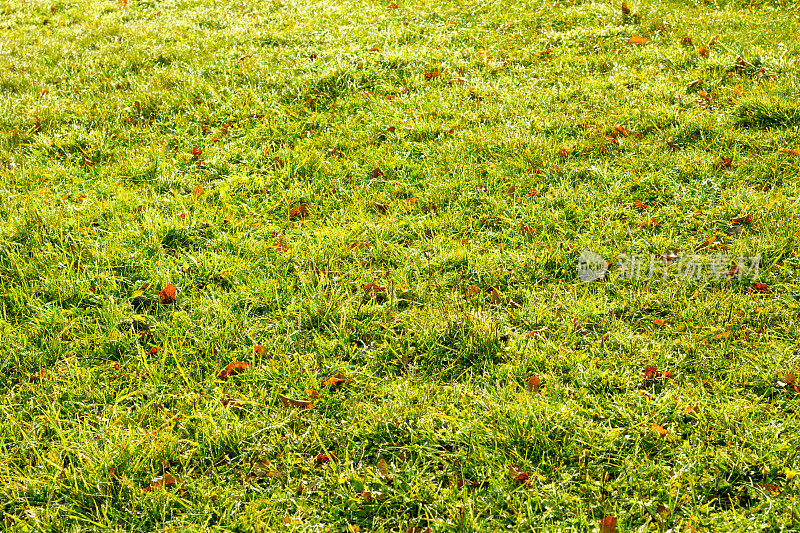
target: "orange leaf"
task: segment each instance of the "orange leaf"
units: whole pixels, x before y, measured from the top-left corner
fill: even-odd
[[[708,58],[710,54],[710,49],[703,46],[701,46],[698,50],[699,55],[700,55],[705,58]]]
[[[767,295],[771,294],[771,292],[766,284],[759,282],[753,282],[750,287],[750,292],[756,292],[762,294]]]
[[[653,431],[660,437],[664,437],[668,436],[669,432],[661,425],[653,423],[650,426]]]
[[[425,79],[431,79],[443,76],[441,72],[434,71],[430,71],[432,72],[424,72],[424,75]]]
[[[753,214],[749,214],[745,216],[736,217],[731,219],[731,224],[738,224],[749,223],[753,221]]]
[[[482,292],[480,288],[473,284],[466,289],[465,294],[466,297],[470,297],[480,293]]]
[[[192,190],[192,192],[193,196],[198,197],[205,193],[205,190],[201,184],[197,184]]]
[[[321,394],[317,391],[313,389],[308,389],[303,392],[310,398],[313,399],[319,399]]]
[[[534,233],[534,228],[530,226],[525,225],[521,223],[520,225],[522,234],[525,236],[532,236]]]
[[[400,8],[398,7],[400,6],[395,3],[390,3],[388,7],[392,9],[395,9]]]
[[[624,15],[628,15],[631,13],[630,9],[624,1],[621,6],[621,10]]]
[[[388,289],[384,286],[381,286],[371,282],[364,285],[364,289],[366,293],[376,294],[382,292],[384,292]]]
[[[377,464],[377,468],[381,475],[385,477],[389,475],[388,465],[384,459],[380,459],[380,460]]]
[[[329,377],[321,384],[326,387],[336,387],[343,383],[347,384],[351,382],[351,380],[345,377],[343,374],[339,373],[339,374]]]
[[[528,378],[528,381],[525,389],[529,392],[534,392],[538,391],[540,384],[541,386],[541,379],[534,375]]]
[[[45,380],[48,376],[47,370],[43,368],[38,371],[32,374],[29,379],[30,383],[37,383]]]
[[[638,35],[634,35],[629,39],[628,44],[643,45],[647,44],[649,42],[647,38]]]
[[[151,481],[148,486],[143,489],[146,492],[152,492],[159,488],[164,488],[173,485],[177,483],[177,479],[171,474],[165,474],[164,476],[160,476],[154,477]]]
[[[173,284],[169,284],[160,291],[159,296],[160,302],[164,305],[175,304],[176,300],[176,289]]]
[[[600,533],[617,533],[617,518],[613,516],[607,516],[602,519],[599,527]]]
[[[780,151],[781,153],[795,157],[797,157],[800,153],[797,149],[781,149]]]
[[[651,219],[647,221],[644,221],[638,224],[638,227],[658,227],[662,225],[658,222]]]
[[[199,158],[201,154],[202,156],[203,150],[196,146],[195,147],[194,146],[190,152],[191,156],[192,154],[193,159],[196,159]]]
[[[657,326],[663,326],[665,325],[665,321],[661,319],[655,319],[654,321],[653,319],[653,324]]]
[[[254,347],[254,352],[259,355],[262,356],[266,356],[267,354],[267,348],[264,346],[259,344]]]
[[[296,220],[304,218],[308,216],[309,212],[306,206],[301,205],[297,206],[291,210],[289,217],[290,220]]]
[[[649,206],[645,204],[640,200],[636,200],[633,204],[633,207],[640,210],[643,210],[649,207]]]
[[[230,376],[233,376],[247,371],[252,369],[252,365],[245,362],[238,361],[228,364],[226,368],[222,370],[218,376],[219,379],[224,379]]]
[[[289,408],[305,409],[311,407],[313,402],[309,400],[298,400],[292,399],[282,395],[278,395],[284,407]]]
[[[461,77],[456,77],[458,78],[453,78],[448,80],[448,83],[451,84],[455,84],[457,83],[462,84],[467,82],[467,80]]]
[[[491,303],[495,305],[499,305],[501,303],[502,299],[498,290],[494,287],[492,287],[490,298]]]
[[[644,374],[644,378],[648,380],[651,380],[655,379],[658,374],[656,367],[651,366],[647,366],[645,369]]]

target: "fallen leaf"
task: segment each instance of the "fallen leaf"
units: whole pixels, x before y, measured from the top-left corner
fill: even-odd
[[[534,228],[530,226],[525,225],[521,223],[520,226],[522,235],[525,236],[533,236],[534,232]]]
[[[310,398],[313,399],[319,399],[321,394],[317,391],[313,389],[308,389],[303,392]]]
[[[770,296],[771,292],[766,284],[761,282],[753,282],[749,288],[750,292],[754,292]]]
[[[661,319],[655,319],[654,321],[653,319],[653,324],[657,326],[663,326],[665,325],[665,321]]]
[[[205,193],[205,190],[201,184],[197,184],[192,190],[192,192],[193,196],[198,197]]]
[[[653,431],[661,438],[668,436],[669,432],[661,425],[653,423],[650,426]]]
[[[233,399],[229,398],[224,398],[226,399],[221,400],[222,405],[229,408],[234,409],[241,409],[244,405],[238,400]]]
[[[292,220],[296,220],[304,218],[309,215],[309,211],[306,206],[300,205],[293,208],[290,212],[289,219]]]
[[[466,297],[470,297],[481,293],[482,291],[479,287],[473,284],[466,289],[465,294]]]
[[[451,84],[462,84],[467,82],[467,80],[461,77],[456,77],[458,78],[453,78],[448,80],[448,83]]]
[[[687,407],[686,412],[688,414],[699,414],[700,412],[700,408],[697,404]]]
[[[231,363],[217,375],[219,379],[224,379],[228,377],[237,375],[252,369],[252,365],[248,363],[240,361],[236,361]]]
[[[529,377],[527,383],[526,388],[527,392],[538,392],[539,387],[541,384],[541,379],[534,375]]]
[[[644,378],[647,380],[654,380],[658,374],[656,367],[651,366],[647,366],[645,369],[644,374]]]
[[[600,533],[617,533],[617,518],[613,516],[607,516],[602,519],[599,526]]]
[[[159,298],[162,305],[176,304],[176,289],[173,284],[169,284],[159,292]]]
[[[164,488],[173,485],[177,483],[177,478],[171,474],[164,474],[166,475],[154,477],[147,486],[143,488],[143,491],[148,492],[152,492],[160,488]]]
[[[629,8],[625,2],[623,2],[621,6],[621,10],[624,15],[629,15],[631,12],[630,8]]]
[[[381,286],[377,284],[371,282],[364,285],[364,289],[366,293],[373,294],[384,292],[388,289],[384,286]]]
[[[662,225],[658,222],[651,219],[650,220],[644,221],[638,224],[638,227],[658,227]]]
[[[638,35],[634,35],[629,39],[628,44],[643,45],[647,44],[648,43],[648,39],[644,37]]]
[[[381,177],[384,176],[384,173],[380,167],[376,167],[376,168],[372,170],[371,175],[373,179],[376,179]]]
[[[699,55],[700,55],[705,58],[708,58],[710,54],[710,49],[703,46],[701,46],[698,50]]]
[[[780,151],[781,153],[795,157],[799,157],[797,156],[800,155],[800,152],[796,149],[781,149]]]
[[[152,346],[148,352],[148,356],[153,357],[157,356],[160,350],[160,348],[156,346]]]
[[[527,473],[518,471],[514,466],[508,466],[508,475],[513,479],[520,482],[526,482],[531,476]]]
[[[336,459],[337,457],[335,453],[331,452],[330,454],[321,453],[316,456],[314,460],[315,464],[321,465],[327,463]]]
[[[731,219],[731,224],[740,224],[749,223],[753,221],[753,214],[749,214],[745,216],[735,217]]]
[[[684,37],[680,39],[680,44],[686,46],[691,46],[693,43],[691,38],[687,36]]]
[[[383,477],[387,477],[389,476],[389,472],[388,465],[384,459],[380,459],[378,463],[377,464],[377,468],[380,473]]]
[[[43,368],[38,371],[32,374],[29,379],[30,383],[37,383],[46,380],[48,376],[47,370]]]
[[[646,204],[644,204],[641,200],[637,200],[633,203],[633,207],[637,209],[642,210],[646,209],[650,206]]]
[[[192,154],[193,159],[197,159],[202,155],[203,151],[203,150],[196,146],[195,147],[194,146],[190,152],[191,156]]]
[[[493,305],[499,305],[502,301],[502,299],[497,288],[493,287],[492,287],[491,291],[490,300]]]
[[[322,384],[322,386],[329,387],[337,387],[342,384],[346,384],[351,383],[352,380],[346,378],[343,374],[339,373],[326,379]]]
[[[431,79],[443,76],[441,72],[434,71],[430,71],[432,72],[424,72],[424,75],[425,79]]]
[[[398,7],[400,6],[395,3],[390,3],[388,7],[392,9],[395,9],[400,8]]]
[[[292,399],[282,395],[278,395],[284,407],[289,408],[305,409],[311,407],[313,402],[309,400],[298,400]]]
[[[732,158],[728,157],[725,157],[721,159],[721,160],[714,163],[714,167],[718,169],[725,168],[731,168],[732,162]]]

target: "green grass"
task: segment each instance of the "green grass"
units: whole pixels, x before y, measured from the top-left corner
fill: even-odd
[[[632,2],[627,16],[615,2],[403,2],[395,9],[382,2],[99,1],[6,1],[0,8],[0,531],[234,531],[405,531],[596,530],[603,516],[616,516],[619,531],[779,531],[799,528],[800,393],[779,383],[787,373],[800,374],[800,241],[798,193],[800,134],[800,5],[795,1]],[[732,257],[762,254],[760,277],[770,294],[754,292],[750,279],[623,279],[582,283],[575,274],[579,253],[589,249],[614,262],[620,254],[661,254],[673,248],[688,254],[717,234]],[[310,409],[285,408],[279,396],[303,400],[312,388],[321,394]],[[234,360],[251,363],[252,370],[222,380],[217,375]],[[158,292],[172,282],[178,302],[161,306]],[[750,214],[754,220],[730,233],[731,219]],[[645,380],[647,365],[675,376]],[[339,372],[351,382],[329,387],[321,383]],[[157,475],[177,482],[144,491]],[[699,261],[711,262],[718,251],[700,250]],[[529,474],[526,483],[511,478],[509,468]],[[316,465],[317,455],[334,453],[335,460]],[[542,381],[537,390],[525,390],[533,375]],[[627,43],[636,34],[649,40],[642,46]],[[300,205],[308,216],[289,216]]]

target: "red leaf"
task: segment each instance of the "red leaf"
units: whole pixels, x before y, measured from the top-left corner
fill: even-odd
[[[607,516],[601,520],[599,528],[601,533],[617,533],[617,518],[613,516]]]
[[[142,491],[148,492],[152,492],[159,488],[164,488],[173,485],[177,483],[177,479],[171,474],[166,474],[163,476],[158,476],[153,478],[149,484]]]
[[[229,364],[226,368],[222,370],[218,376],[219,379],[224,379],[230,376],[233,376],[247,371],[252,369],[252,365],[245,362],[237,361]]]
[[[753,282],[749,289],[750,291],[766,295],[772,294],[767,285],[761,282]]]
[[[148,354],[149,356],[153,357],[158,355],[160,349],[156,346],[152,346],[149,351]]]
[[[336,459],[337,457],[335,453],[331,452],[330,454],[321,453],[316,456],[314,460],[315,464],[321,465],[327,463]]]
[[[520,225],[522,234],[525,236],[532,236],[534,233],[534,228],[530,226],[525,225],[521,223]]]
[[[644,221],[638,224],[638,227],[658,227],[662,225],[658,222],[651,219],[647,221]]]
[[[175,304],[176,300],[176,289],[173,284],[169,284],[160,291],[159,296],[160,302],[164,305]]]
[[[381,286],[371,282],[364,285],[364,289],[366,293],[376,294],[381,292],[385,292],[387,288],[385,286]]]
[[[534,392],[538,391],[540,384],[541,386],[541,379],[534,375],[528,378],[528,381],[525,389],[529,392]]]
[[[645,369],[644,374],[644,378],[648,380],[651,380],[655,379],[658,374],[656,367],[651,366],[647,366]]]
[[[299,205],[301,206],[297,206],[291,210],[289,217],[290,220],[296,220],[301,219],[307,217],[309,214],[308,208],[303,205]]]

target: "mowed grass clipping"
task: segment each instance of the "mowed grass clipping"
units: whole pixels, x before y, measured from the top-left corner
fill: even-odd
[[[800,143],[800,4],[794,1],[552,2],[202,1],[10,1],[0,3],[0,529],[10,531],[550,531],[788,531],[799,527],[800,400],[798,172]],[[611,262],[607,279],[584,284],[575,270],[584,249]],[[688,255],[714,275],[680,277],[666,267],[672,250]],[[639,279],[619,276],[620,254],[646,257]],[[761,255],[759,276],[737,274],[734,260]]]

